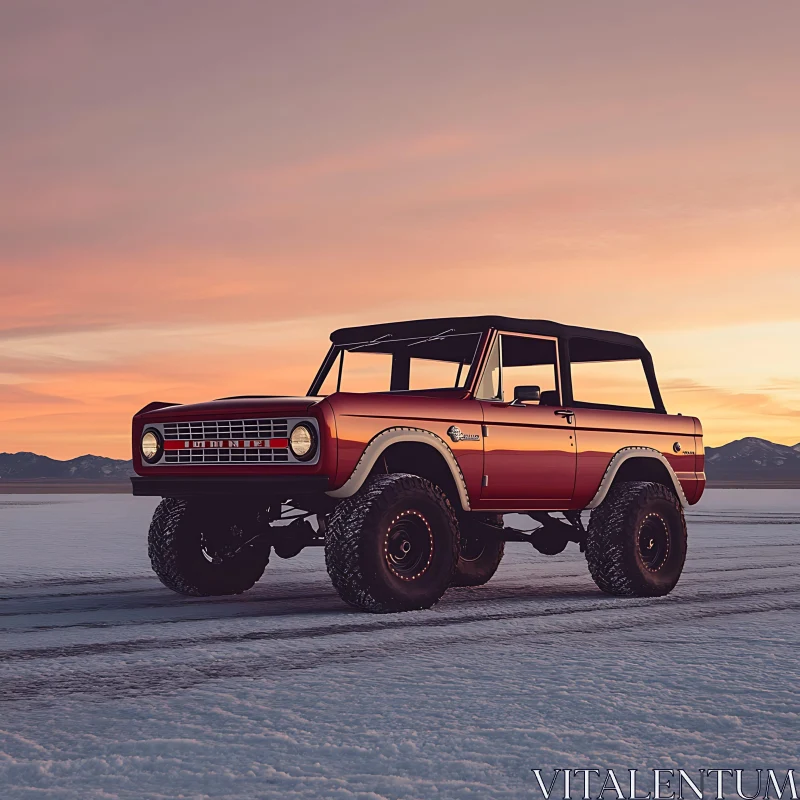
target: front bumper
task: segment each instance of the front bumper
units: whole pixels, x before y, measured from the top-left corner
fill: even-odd
[[[313,475],[309,476],[189,476],[166,476],[146,477],[136,476],[131,478],[134,496],[186,497],[197,496],[239,496],[271,498],[275,499],[292,498],[304,495],[323,494],[329,487],[329,477],[325,475]]]

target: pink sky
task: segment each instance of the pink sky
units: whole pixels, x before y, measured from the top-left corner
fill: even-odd
[[[710,445],[752,434],[791,444],[800,441],[800,99],[800,4],[711,2],[402,2],[52,3],[20,0],[0,5],[0,451],[30,450],[62,458],[89,452],[127,458],[130,415],[150,400],[191,401],[237,393],[296,393],[306,391],[334,327],[392,319],[479,313],[545,318],[639,334],[653,352],[669,410],[701,416]]]

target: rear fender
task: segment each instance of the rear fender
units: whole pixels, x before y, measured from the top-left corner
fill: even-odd
[[[623,463],[632,458],[649,458],[660,462],[664,467],[670,479],[675,492],[683,507],[688,507],[688,501],[678,479],[669,463],[662,453],[653,448],[638,446],[631,446],[620,450],[613,456],[606,470],[596,493],[585,509],[594,509],[602,503],[612,486],[619,470]]]

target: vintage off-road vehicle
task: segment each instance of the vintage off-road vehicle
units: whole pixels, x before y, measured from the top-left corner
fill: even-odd
[[[331,346],[305,397],[246,396],[190,405],[151,403],[133,418],[134,495],[162,496],[149,532],[149,553],[155,573],[168,588],[190,595],[236,594],[250,588],[263,574],[271,552],[288,559],[310,545],[324,546],[327,570],[342,599],[372,613],[430,608],[449,587],[487,583],[498,567],[507,541],[527,542],[544,554],[557,554],[573,541],[584,551],[592,577],[602,591],[618,596],[666,595],[677,583],[685,560],[687,541],[683,507],[698,502],[705,486],[701,424],[695,417],[666,415],[649,353],[638,337],[541,321],[484,316],[411,321],[335,330]],[[503,514],[524,513],[537,524],[530,530],[504,526]],[[588,527],[580,514],[591,509]]]

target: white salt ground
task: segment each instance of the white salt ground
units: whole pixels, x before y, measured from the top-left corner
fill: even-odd
[[[431,611],[385,616],[359,614],[342,604],[328,582],[321,551],[312,549],[287,562],[274,557],[262,581],[247,595],[223,599],[184,598],[167,591],[150,572],[146,554],[146,529],[155,501],[116,495],[0,496],[0,796],[1,800],[125,798],[370,798],[541,798],[531,769],[574,768],[798,768],[799,747],[800,579],[795,561],[800,530],[800,491],[711,490],[689,514],[690,552],[684,577],[670,597],[651,600],[607,599],[595,587],[575,545],[556,558],[539,556],[528,545],[512,544],[496,577],[486,588],[453,590]]]

